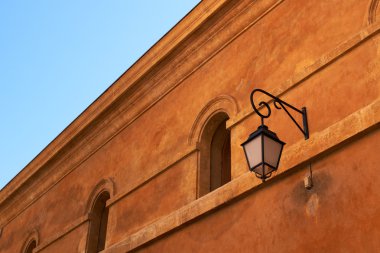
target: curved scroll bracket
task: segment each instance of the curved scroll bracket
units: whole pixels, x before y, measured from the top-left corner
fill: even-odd
[[[274,107],[277,109],[283,109],[303,134],[306,141],[309,137],[309,133],[307,117],[306,107],[302,107],[301,110],[300,110],[277,97],[261,89],[255,89],[251,92],[250,99],[253,110],[261,117],[261,124],[264,125],[264,120],[265,118],[269,118],[271,114],[271,109],[268,103],[264,101],[260,101],[258,104],[259,108],[256,107],[254,102],[253,97],[256,92],[260,92],[272,98],[273,99]],[[298,122],[297,122],[289,111],[289,108],[294,111],[301,114],[303,119],[303,126],[302,128]],[[261,113],[258,109],[261,107],[265,107],[267,111],[267,113]]]

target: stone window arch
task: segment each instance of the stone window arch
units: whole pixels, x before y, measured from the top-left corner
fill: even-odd
[[[38,230],[33,230],[29,235],[27,240],[25,242],[22,248],[22,253],[33,253],[37,246],[39,242],[39,235],[37,231]]]
[[[378,11],[379,3],[380,1],[378,0],[371,0],[370,3],[368,14],[368,24],[372,24],[374,23],[378,20],[380,13]]]
[[[239,111],[239,107],[235,98],[229,95],[219,95],[208,102],[202,109],[197,116],[191,128],[187,143],[191,146],[195,145],[198,152],[197,173],[197,197],[200,197],[221,186],[231,180],[231,136],[230,131],[227,127],[227,122],[230,118],[234,119],[237,115]]]
[[[35,240],[31,240],[33,241],[30,241],[26,247],[25,251],[23,252],[26,253],[33,253],[33,250],[36,248],[37,244]]]

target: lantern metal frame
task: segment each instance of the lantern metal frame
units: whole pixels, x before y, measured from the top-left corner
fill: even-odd
[[[257,130],[251,134],[250,135],[246,141],[241,144],[241,146],[243,146],[259,136],[260,136],[261,140],[261,162],[252,167],[248,166],[250,171],[255,173],[256,177],[264,181],[271,176],[272,173],[277,170],[281,156],[283,148],[283,147],[286,143],[280,140],[274,132],[270,131],[266,125],[260,125]],[[275,166],[273,166],[265,161],[265,154],[264,149],[265,151],[264,142],[264,136],[265,136],[280,144],[281,144],[281,148],[279,152],[280,154],[277,161]],[[255,171],[256,168],[262,166],[262,175],[256,172]],[[265,174],[265,166],[269,167],[272,169],[270,173]],[[247,162],[249,165],[249,160],[248,155],[245,148],[243,148]]]
[[[277,110],[283,109],[290,118],[302,133],[306,141],[309,137],[309,132],[306,107],[302,107],[301,110],[295,107],[275,96],[264,90],[260,89],[254,89],[250,95],[250,101],[253,109],[261,118],[261,126],[254,132],[250,135],[246,141],[241,144],[243,147],[244,151],[250,171],[255,172],[256,177],[260,178],[263,182],[271,176],[272,172],[276,171],[278,167],[280,161],[283,148],[284,142],[280,140],[274,132],[270,131],[264,123],[264,119],[271,117],[271,109],[269,105],[269,102],[261,101],[258,104],[259,107],[256,107],[255,102],[253,98],[255,93],[258,92],[262,93],[272,98],[274,106]],[[265,157],[264,142],[264,135],[276,142],[282,145],[280,150],[278,159],[275,167],[265,162],[264,155]],[[259,136],[261,134],[261,159],[262,159],[260,163],[251,168],[249,161],[247,152],[244,145],[248,143]],[[302,116],[303,127],[297,122],[293,116],[289,111],[289,108],[295,112],[301,114]],[[257,171],[253,170],[259,166],[263,166],[262,175],[256,172]],[[265,174],[265,166],[268,166],[273,170],[269,173]],[[259,111],[262,107],[266,108],[267,112],[263,113]]]

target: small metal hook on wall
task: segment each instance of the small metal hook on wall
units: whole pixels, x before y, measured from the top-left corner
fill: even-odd
[[[313,179],[312,174],[311,161],[309,164],[309,175],[305,176],[304,179],[304,185],[307,190],[308,190],[312,189],[313,185]]]

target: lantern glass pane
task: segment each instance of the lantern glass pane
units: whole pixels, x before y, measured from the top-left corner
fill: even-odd
[[[261,165],[256,167],[253,169],[253,173],[254,172],[257,174],[262,175],[263,169],[263,165]]]
[[[277,167],[278,163],[281,153],[283,144],[272,139],[264,135],[264,162],[275,168]]]
[[[261,177],[264,177],[262,176],[267,175],[273,172],[274,170],[275,169],[270,167],[270,166],[265,165],[261,165],[254,168],[253,172],[257,174]],[[264,166],[264,171],[263,169]]]
[[[262,156],[261,135],[259,135],[244,145],[244,147],[247,158],[249,165],[250,168],[252,168],[262,162]]]
[[[265,165],[265,172],[264,170],[265,175],[272,173],[274,170],[275,169],[269,166]]]

